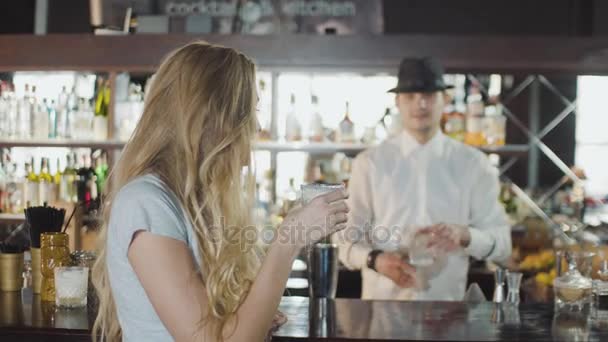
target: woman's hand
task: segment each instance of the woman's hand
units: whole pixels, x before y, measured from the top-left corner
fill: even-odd
[[[298,250],[306,246],[314,243],[333,233],[346,228],[347,214],[349,210],[346,201],[348,196],[345,190],[341,189],[316,197],[308,204],[302,207],[295,208],[290,211],[279,229],[279,234],[278,239],[279,243],[292,246]]]
[[[272,326],[266,337],[265,342],[271,342],[273,333],[277,331],[280,327],[288,321],[287,317],[280,311],[277,311],[277,312],[274,317],[272,322]]]

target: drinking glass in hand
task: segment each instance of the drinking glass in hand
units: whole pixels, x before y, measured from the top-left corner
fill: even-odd
[[[302,184],[301,187],[301,196],[302,204],[305,205],[309,203],[313,199],[321,195],[332,192],[339,189],[345,189],[344,184]]]
[[[424,267],[431,266],[435,261],[434,255],[432,250],[428,246],[430,242],[430,237],[426,234],[419,234],[415,233],[411,239],[409,245],[408,249],[409,263],[414,266],[419,267]]]

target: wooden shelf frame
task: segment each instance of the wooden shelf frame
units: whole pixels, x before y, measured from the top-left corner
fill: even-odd
[[[227,35],[149,34],[122,36],[98,36],[87,34],[52,34],[44,36],[28,35],[0,35],[0,71],[35,70],[73,70],[77,71],[151,73],[169,51],[192,41],[201,40],[236,48],[251,56],[259,66],[267,69],[294,70],[365,71],[394,73],[401,59],[406,56],[432,55],[440,59],[449,72],[458,72],[544,74],[557,73],[588,74],[608,74],[608,38],[533,36],[519,37],[513,36],[379,35],[322,36],[318,35]]]

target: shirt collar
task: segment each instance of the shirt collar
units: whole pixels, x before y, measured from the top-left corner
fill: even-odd
[[[443,150],[443,144],[445,140],[445,136],[440,130],[425,144],[420,144],[410,133],[405,130],[404,129],[400,135],[400,148],[402,152],[405,157],[409,156],[412,152],[417,151],[423,151],[437,155],[441,155]]]

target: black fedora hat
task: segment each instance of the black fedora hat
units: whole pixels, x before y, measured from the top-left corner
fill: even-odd
[[[440,91],[451,88],[453,86],[446,85],[443,79],[444,70],[438,60],[432,57],[424,57],[420,58],[404,58],[400,64],[398,76],[398,83],[396,87],[387,91],[397,93],[420,92],[429,92]]]

